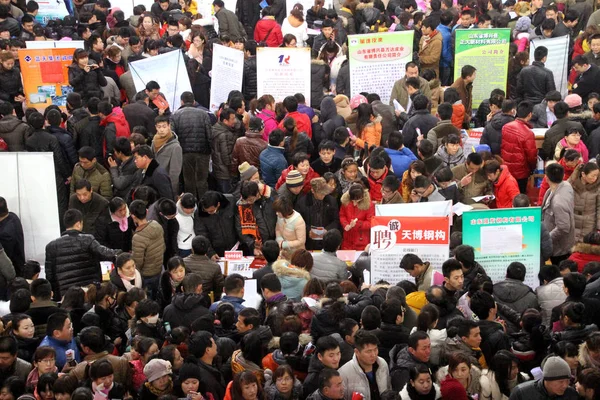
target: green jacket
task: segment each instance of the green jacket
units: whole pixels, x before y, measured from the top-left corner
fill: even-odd
[[[103,166],[97,162],[90,170],[86,170],[81,167],[80,163],[78,163],[74,166],[70,187],[70,194],[75,194],[75,186],[78,181],[85,179],[89,181],[92,187],[93,192],[97,193],[109,200],[113,197],[112,186],[110,174]]]

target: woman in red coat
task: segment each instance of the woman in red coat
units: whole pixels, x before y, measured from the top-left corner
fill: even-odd
[[[586,234],[583,239],[583,243],[576,243],[569,259],[578,263],[578,272],[582,273],[584,266],[588,263],[593,261],[600,262],[600,234],[597,230]]]
[[[347,192],[343,194],[341,199],[340,218],[341,225],[344,230],[343,235],[342,250],[364,250],[366,246],[370,243],[370,234],[371,220],[375,215],[375,209],[374,204],[371,200],[369,193],[361,183],[353,183]]]
[[[276,21],[271,7],[267,6],[262,11],[262,18],[257,23],[254,30],[254,39],[257,43],[266,42],[267,47],[279,47],[283,42],[283,37],[280,25]]]

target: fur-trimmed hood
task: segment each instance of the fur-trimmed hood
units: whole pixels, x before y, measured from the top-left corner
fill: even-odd
[[[311,59],[311,64],[318,65],[326,65],[325,61],[324,61],[320,59]]]
[[[328,305],[332,304],[336,301],[338,301],[345,304],[348,304],[348,297],[344,296],[337,299],[328,298],[324,297],[320,299],[318,304],[321,309]]]
[[[274,273],[279,277],[286,277],[301,278],[305,279],[310,280],[310,273],[304,269],[298,268],[292,266],[285,260],[279,260],[272,264],[274,265],[272,267]]]
[[[367,191],[365,188],[363,197],[358,203],[358,209],[359,209],[364,211],[369,210],[371,201],[370,195],[368,189]],[[351,203],[349,192],[348,190],[347,192],[342,195],[341,200],[342,205],[346,206],[347,205]]]
[[[311,335],[307,333],[301,333],[298,338],[299,338],[299,345],[304,346],[308,345],[308,344],[313,342],[313,339]],[[280,337],[276,336],[274,336],[270,341],[267,346],[269,350],[279,349],[280,347]]]
[[[573,253],[579,252],[578,253],[588,254],[598,256],[600,256],[600,245],[589,244],[585,243],[576,243],[572,250]]]
[[[356,6],[356,11],[362,10],[366,8],[374,8],[374,2],[371,2],[367,3],[358,3]]]
[[[584,164],[578,164],[571,175],[568,180],[572,187],[574,191],[578,193],[582,193],[585,191],[597,191],[600,186],[600,179],[596,180],[596,182],[592,184],[584,184],[582,180],[580,179]]]

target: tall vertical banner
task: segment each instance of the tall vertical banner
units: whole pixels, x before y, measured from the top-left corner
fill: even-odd
[[[568,94],[568,73],[569,35],[565,35],[559,37],[547,39],[535,39],[530,42],[530,64],[532,64],[534,60],[534,53],[537,46],[545,46],[548,50],[547,59],[544,66],[553,72],[556,90],[560,92],[563,98]]]
[[[257,48],[257,98],[265,94],[269,94],[273,96],[277,102],[281,102],[287,96],[291,96],[297,93],[302,93],[305,97],[308,106],[310,105],[311,91],[311,55],[310,48],[280,48]]]
[[[541,213],[541,208],[533,207],[529,208],[478,210],[463,212],[463,244],[472,246],[475,250],[475,260],[481,264],[490,278],[495,282],[505,279],[507,266],[513,262],[522,262],[526,267],[526,275],[524,283],[532,288],[536,288],[540,284],[537,278],[540,268]]]
[[[477,69],[476,78],[473,84],[472,101],[472,107],[474,111],[483,100],[488,98],[491,91],[497,88],[506,91],[507,83],[510,40],[510,29],[458,29],[453,33],[456,35],[455,52],[454,81],[460,77],[462,66],[471,65]]]
[[[399,267],[402,257],[407,253],[417,254],[423,261],[429,261],[433,267],[440,270],[443,263],[449,256],[449,241],[450,237],[448,217],[373,217],[371,224],[371,282],[375,283],[382,279],[393,285],[402,280],[415,280],[409,274]]]
[[[348,48],[351,90],[351,96],[364,92],[379,94],[382,102],[388,105],[394,83],[405,76],[405,64],[411,61],[413,56],[413,38],[414,32],[410,30],[401,32],[364,34],[358,35],[350,35]]]
[[[226,101],[230,92],[234,90],[241,91],[242,87],[244,62],[244,53],[239,50],[215,44],[213,47],[213,62],[211,75],[210,108],[211,112],[217,111],[220,104]]]
[[[163,54],[130,63],[130,68],[134,82],[135,87],[138,92],[144,90],[148,81],[155,81],[160,85],[160,90],[169,104],[171,111],[177,110],[180,106],[180,97],[183,92],[192,90],[185,62],[181,51],[171,51]]]
[[[52,48],[50,49],[22,49],[18,52],[27,107],[32,107],[42,111],[49,105],[56,105],[66,109],[66,96],[74,90],[69,84],[68,73],[68,66],[71,65],[73,56],[75,49],[62,49]]]

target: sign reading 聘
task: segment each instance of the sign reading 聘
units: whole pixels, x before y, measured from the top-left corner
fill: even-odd
[[[441,264],[449,258],[449,217],[374,217],[371,222],[371,282],[375,283],[380,280],[384,280],[393,285],[402,280],[415,280],[410,275],[399,267],[402,257],[407,253],[414,253],[424,261],[430,262],[434,268],[441,269]]]
[[[305,97],[307,105],[310,105],[311,93],[311,61],[310,48],[281,48],[257,48],[257,97],[259,98],[265,94],[269,94],[273,96],[277,102],[281,102],[287,96],[292,96],[297,93],[302,93]]]
[[[394,83],[405,75],[405,64],[413,59],[413,30],[400,32],[353,35],[348,36],[349,45],[348,50],[350,74],[351,92],[352,96],[364,92],[379,94],[382,102],[388,104]]]
[[[475,250],[475,260],[481,264],[490,278],[495,282],[505,279],[507,266],[512,262],[522,262],[526,267],[526,275],[524,283],[534,289],[540,284],[537,278],[540,267],[541,213],[541,208],[537,207],[525,208],[482,210],[467,211],[463,215],[463,243],[472,246]]]
[[[474,111],[483,100],[488,98],[491,90],[498,88],[506,91],[510,41],[510,29],[458,29],[453,33],[456,35],[455,52],[454,80],[461,78],[461,68],[466,65],[472,65],[477,69],[476,78],[473,84],[472,101],[472,107]]]

